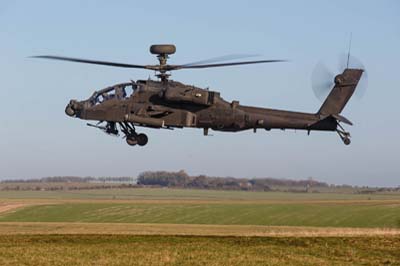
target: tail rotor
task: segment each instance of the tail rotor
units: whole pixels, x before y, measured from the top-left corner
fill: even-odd
[[[324,101],[334,86],[335,74],[331,69],[334,69],[334,67],[328,67],[323,61],[319,61],[316,65],[312,73],[311,79],[311,83],[314,94],[319,101]],[[348,54],[342,54],[337,58],[338,72],[339,74],[343,73],[346,69],[359,69],[363,70],[363,74],[358,84],[357,89],[354,93],[357,99],[361,99],[366,93],[368,85],[368,74],[365,67],[359,59]]]

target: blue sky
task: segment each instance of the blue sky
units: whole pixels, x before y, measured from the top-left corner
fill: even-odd
[[[0,106],[0,178],[22,178],[61,175],[78,175],[111,176],[136,175],[143,170],[186,170],[191,174],[201,174],[244,177],[273,177],[298,179],[311,177],[331,183],[388,186],[400,186],[400,119],[399,115],[400,81],[399,69],[400,55],[400,2],[393,1],[149,1],[5,1],[0,2],[0,74],[2,102]],[[201,130],[189,129],[169,131],[164,130],[142,129],[149,137],[149,144],[144,148],[130,147],[120,138],[111,137],[85,125],[85,121],[69,118],[64,113],[64,107],[71,98],[85,99],[95,90],[115,83],[152,77],[153,73],[147,71],[29,59],[30,55],[51,54],[142,64],[156,63],[155,58],[147,52],[150,45],[156,43],[175,43],[178,51],[171,59],[169,63],[184,63],[232,53],[262,54],[267,59],[291,59],[289,63],[201,70],[184,70],[173,73],[173,79],[219,91],[226,100],[239,100],[243,104],[310,112],[317,111],[321,103],[313,94],[310,83],[312,70],[319,60],[325,60],[334,72],[338,71],[335,58],[346,51],[350,32],[353,33],[352,54],[363,62],[369,73],[368,90],[362,100],[352,99],[342,114],[354,122],[354,127],[348,127],[352,134],[352,144],[347,147],[342,144],[336,133],[312,132],[310,136],[301,131],[286,131],[226,133],[215,132],[212,137],[203,137]]]

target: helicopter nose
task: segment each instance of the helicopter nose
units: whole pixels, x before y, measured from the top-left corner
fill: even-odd
[[[65,109],[65,113],[69,116],[74,117],[77,113],[78,109],[79,111],[79,106],[77,101],[75,100],[71,100],[68,105],[67,105]]]

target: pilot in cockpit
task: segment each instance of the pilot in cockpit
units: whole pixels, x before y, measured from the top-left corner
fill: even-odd
[[[110,99],[111,97],[112,99],[111,95],[110,95],[106,92],[104,92],[101,94],[102,98],[99,102],[102,103],[100,102],[104,102]]]
[[[125,86],[117,86],[115,89],[115,95],[117,99],[122,99],[126,98],[127,95],[125,90]]]
[[[102,90],[98,93],[94,93],[90,99],[90,102],[94,105],[105,102],[112,99],[116,99],[120,100],[128,98],[128,95],[126,91],[128,89],[129,93],[131,90],[133,94],[136,88],[136,84],[129,85],[123,84],[119,84],[121,85],[117,85]]]

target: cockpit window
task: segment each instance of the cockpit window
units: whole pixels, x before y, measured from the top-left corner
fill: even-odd
[[[125,99],[130,97],[135,91],[137,87],[136,83],[132,82],[128,83],[125,83],[119,84],[109,87],[106,88],[96,92],[90,97],[89,101],[94,105],[101,103],[102,103],[111,99]]]

